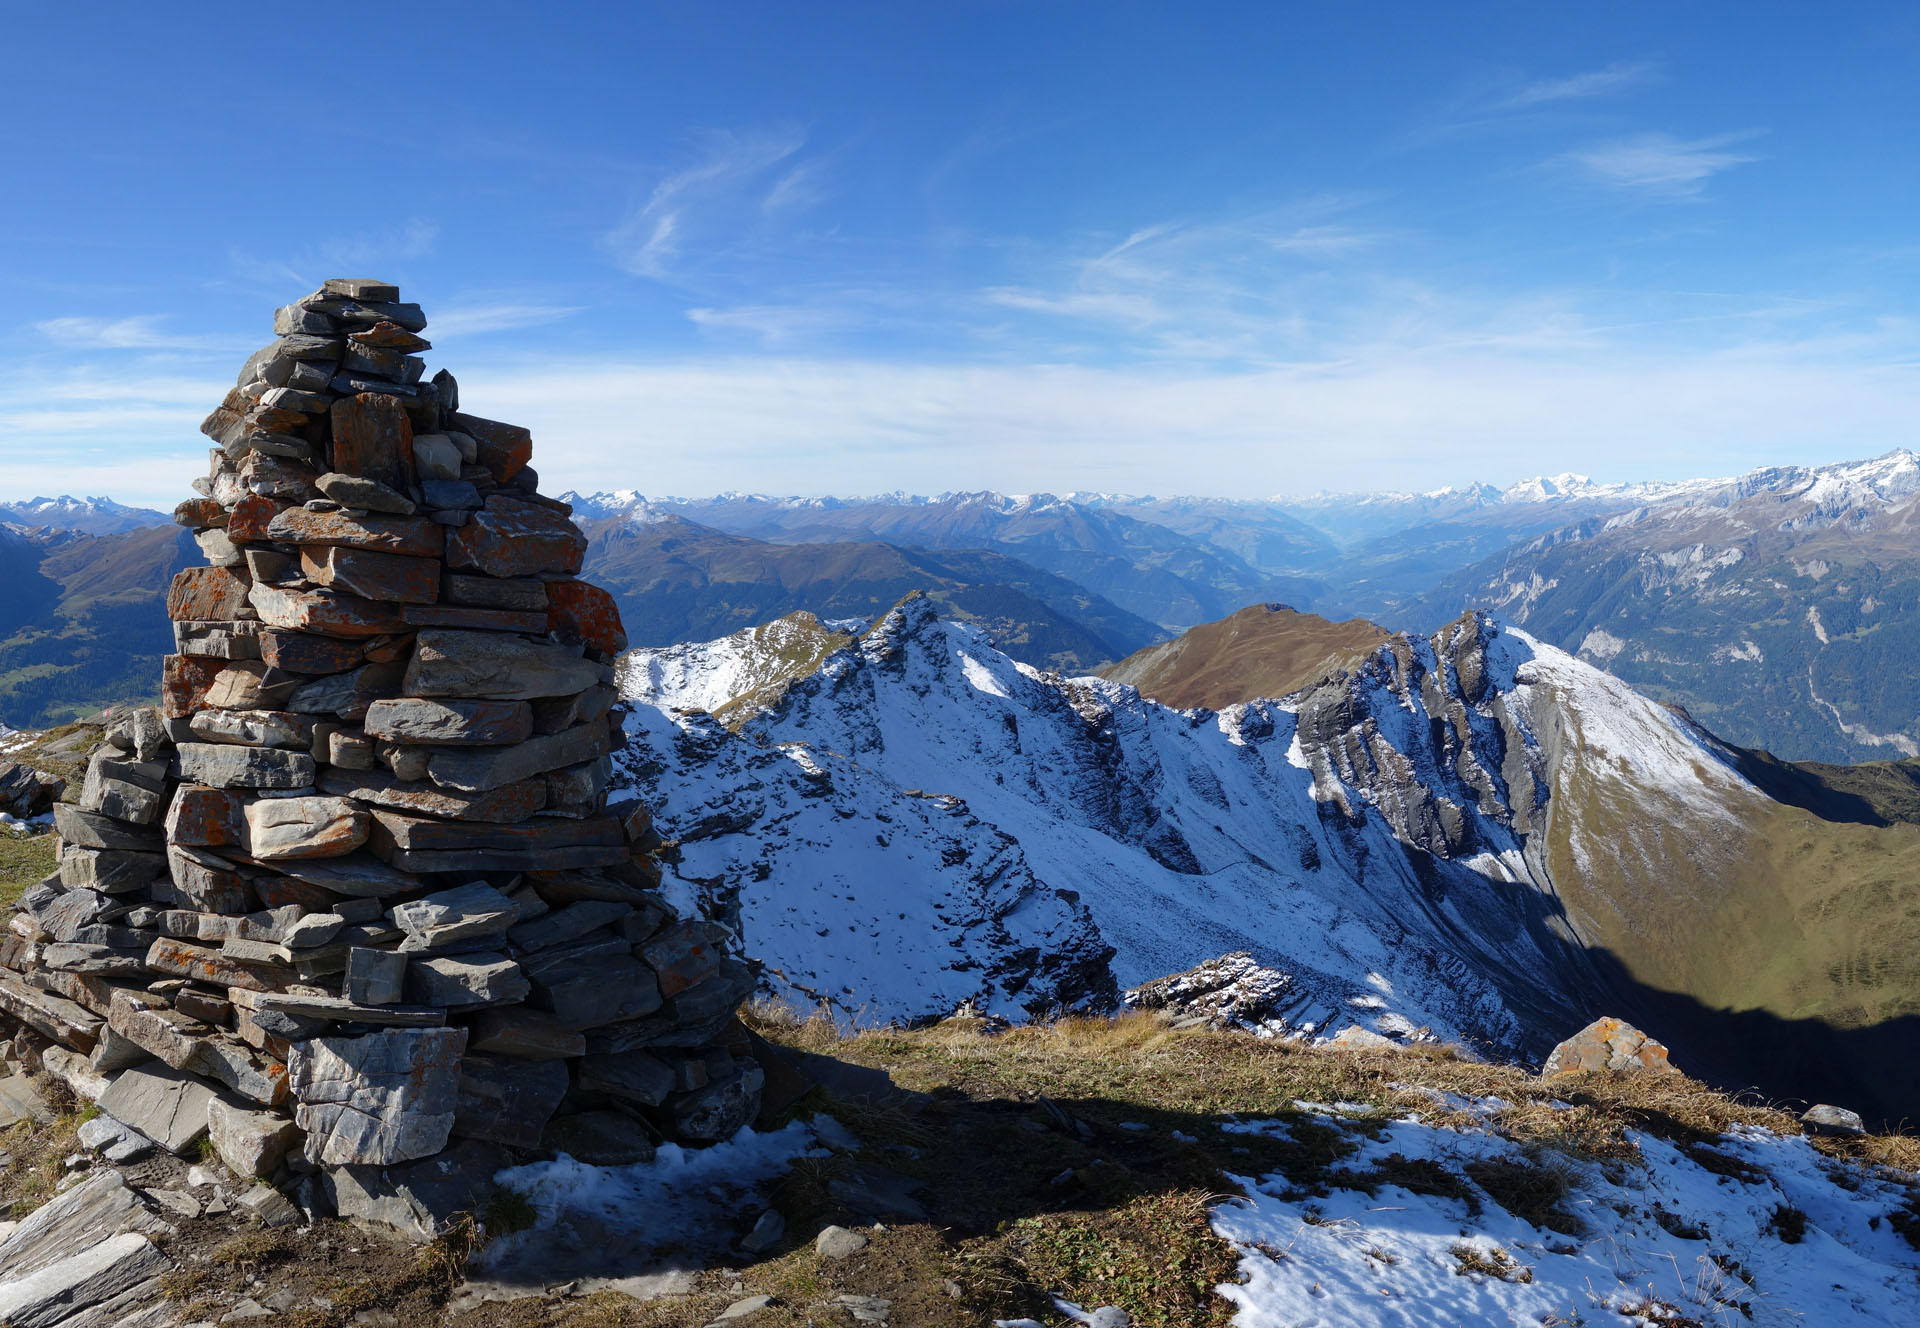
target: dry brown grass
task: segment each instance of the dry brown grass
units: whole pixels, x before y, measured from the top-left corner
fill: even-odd
[[[1208,1211],[1236,1188],[1233,1175],[1284,1175],[1297,1197],[1392,1186],[1453,1199],[1470,1211],[1493,1203],[1548,1230],[1573,1232],[1575,1159],[1630,1166],[1633,1131],[1670,1138],[1702,1164],[1738,1180],[1750,1169],[1714,1145],[1737,1122],[1797,1133],[1794,1116],[1729,1097],[1679,1077],[1589,1075],[1546,1083],[1516,1068],[1479,1064],[1441,1048],[1392,1053],[1305,1048],[1239,1034],[1177,1029],[1150,1013],[1004,1029],[988,1021],[956,1018],[928,1028],[845,1034],[826,1019],[757,1006],[749,1020],[771,1042],[885,1070],[920,1099],[869,1104],[843,1102],[816,1088],[801,1108],[831,1113],[863,1142],[859,1155],[801,1160],[768,1197],[787,1219],[787,1240],[766,1256],[703,1272],[691,1297],[643,1305],[611,1294],[486,1305],[449,1322],[461,1328],[664,1328],[707,1323],[741,1295],[772,1294],[777,1304],[753,1317],[756,1328],[791,1328],[851,1321],[834,1297],[849,1293],[890,1299],[894,1324],[954,1328],[1023,1317],[1057,1323],[1050,1297],[1124,1308],[1139,1328],[1222,1328],[1232,1308],[1211,1289],[1237,1277],[1238,1253],[1212,1232]],[[862,1224],[834,1195],[833,1181],[874,1163],[925,1182],[926,1221],[891,1220],[862,1253],[823,1262],[811,1239],[824,1223]],[[1428,1121],[1496,1130],[1522,1145],[1519,1159],[1452,1164],[1393,1155],[1357,1166],[1356,1148],[1391,1119],[1417,1111]],[[426,1309],[444,1302],[457,1245],[336,1287],[333,1312],[290,1316],[288,1328],[336,1328],[360,1308]],[[1868,1165],[1907,1156],[1913,1139],[1820,1140],[1837,1165]],[[1528,1275],[1519,1261],[1462,1244],[1461,1275],[1518,1280]],[[1436,1092],[1509,1103],[1491,1115],[1448,1112]],[[1287,1128],[1258,1134],[1224,1130],[1236,1118],[1279,1119]],[[1298,1103],[1349,1103],[1335,1119]],[[1790,1212],[1780,1221],[1780,1239],[1793,1235]]]
[[[20,1219],[55,1196],[65,1175],[64,1158],[80,1150],[76,1134],[81,1124],[96,1112],[81,1107],[64,1085],[42,1074],[33,1081],[56,1115],[47,1125],[24,1120],[0,1133],[0,1150],[8,1156],[4,1168],[0,1168],[0,1198],[11,1202],[9,1217]]]
[[[1507,1137],[1589,1159],[1631,1158],[1628,1130],[1685,1144],[1710,1143],[1737,1124],[1756,1125],[1789,1135],[1803,1132],[1793,1113],[1735,1098],[1682,1075],[1621,1075],[1601,1072],[1544,1080],[1517,1067],[1481,1064],[1442,1047],[1384,1051],[1333,1049],[1262,1039],[1239,1033],[1175,1028],[1153,1012],[1131,1012],[1112,1019],[1074,1018],[986,1035],[977,1020],[954,1019],[923,1029],[840,1034],[823,1018],[794,1019],[763,1008],[755,1014],[765,1035],[784,1043],[887,1069],[905,1087],[928,1092],[947,1089],[1024,1099],[1040,1094],[1097,1116],[1107,1108],[1201,1117],[1241,1114],[1297,1118],[1296,1101],[1356,1103],[1393,1115],[1416,1111],[1436,1123],[1475,1124],[1479,1116],[1453,1116],[1433,1099],[1436,1091],[1474,1098],[1497,1097],[1510,1105],[1492,1115],[1492,1128]],[[1831,1156],[1890,1166],[1920,1166],[1920,1139],[1908,1135],[1816,1141]]]

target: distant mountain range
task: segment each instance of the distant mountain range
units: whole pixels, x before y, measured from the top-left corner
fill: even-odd
[[[1708,722],[1731,740],[1793,758],[1843,762],[1920,752],[1920,682],[1906,663],[1920,638],[1920,549],[1913,537],[1920,463],[1899,450],[1870,461],[1815,468],[1768,468],[1731,480],[1609,485],[1566,473],[1508,485],[1267,499],[1148,498],[1096,493],[802,498],[733,494],[701,499],[648,498],[631,491],[567,496],[595,542],[587,571],[617,593],[634,642],[651,646],[708,639],[796,611],[868,621],[913,589],[926,590],[950,618],[980,626],[1014,659],[1066,673],[1089,671],[1254,604],[1282,604],[1334,620],[1365,618],[1394,629],[1428,633],[1466,608],[1486,608]],[[0,526],[14,542],[0,557],[25,571],[0,588],[0,622],[28,635],[0,641],[0,722],[29,726],[121,696],[140,670],[106,666],[125,641],[165,642],[157,592],[179,552],[162,515],[97,498],[55,497],[0,506]],[[128,637],[73,587],[98,587],[141,635]]]
[[[104,497],[77,498],[64,495],[55,498],[37,497],[19,502],[0,503],[0,522],[28,528],[102,535],[132,531],[171,523],[168,515],[149,509],[124,506]]]
[[[1920,648],[1920,458],[1901,450],[1871,461],[1816,468],[1772,468],[1612,516],[1596,516],[1543,534],[1445,577],[1397,615],[1404,622],[1430,622],[1471,606],[1491,610],[1661,699],[1678,703],[1731,740],[1801,759],[1848,761],[1920,756],[1920,675],[1911,664]]]
[[[583,575],[615,593],[633,644],[650,646],[704,640],[804,608],[824,618],[871,621],[913,590],[926,591],[954,618],[979,625],[1028,663],[1069,672],[1084,672],[1162,637],[1164,630],[1071,581],[1003,554],[989,551],[908,549],[875,540],[775,543],[715,530],[672,515],[637,513],[582,521],[591,541]]]
[[[715,530],[777,544],[808,545],[843,542],[872,542],[921,550],[993,552],[1069,580],[1125,611],[1171,632],[1222,615],[1259,599],[1314,600],[1328,588],[1312,578],[1263,573],[1226,547],[1139,517],[1106,502],[1087,502],[1050,495],[1011,496],[982,492],[945,495],[938,498],[776,499],[748,495],[699,500],[650,501],[633,494],[562,495],[584,517],[627,515],[646,520],[669,514]],[[1302,531],[1301,547],[1316,547],[1311,531]]]

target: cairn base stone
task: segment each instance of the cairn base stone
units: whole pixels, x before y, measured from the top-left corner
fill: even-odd
[[[267,1178],[273,1175],[290,1150],[300,1142],[301,1134],[295,1123],[277,1112],[246,1109],[215,1099],[208,1106],[208,1137],[217,1154],[230,1171],[241,1178]]]
[[[394,1029],[352,1037],[318,1037],[291,1045],[288,1066],[292,1090],[299,1102],[295,1119],[306,1135],[305,1153],[309,1161],[323,1165],[390,1165],[431,1156],[445,1147],[453,1126],[465,1029]]]

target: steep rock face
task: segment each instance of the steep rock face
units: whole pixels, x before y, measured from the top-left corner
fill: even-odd
[[[986,901],[1014,878],[1028,900],[1057,889],[1077,901],[1047,928],[1072,936],[1083,959],[1110,945],[1112,978],[1131,986],[1238,949],[1296,979],[1279,1025],[1293,1033],[1330,1033],[1353,1022],[1403,1036],[1422,1028],[1499,1052],[1542,1051],[1575,1018],[1589,974],[1553,897],[1529,862],[1522,836],[1544,804],[1544,754],[1512,689],[1533,645],[1474,618],[1428,642],[1397,638],[1354,673],[1291,701],[1259,701],[1216,712],[1170,710],[1117,683],[1041,673],[1007,659],[975,630],[942,620],[916,597],[751,714],[730,716],[731,732],[702,715],[674,713],[664,671],[636,651],[626,667],[647,672],[650,707],[639,708],[627,769],[670,839],[682,839],[679,883],[736,917],[750,947],[797,986],[873,1018],[944,1014],[960,983],[896,980],[936,968],[932,954],[970,974],[1005,962],[927,905],[957,897]],[[961,830],[997,844],[998,854],[960,862]],[[942,795],[960,824],[927,816],[928,794]],[[871,963],[876,940],[892,963]]]

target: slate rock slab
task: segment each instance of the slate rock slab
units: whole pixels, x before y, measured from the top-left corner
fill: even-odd
[[[418,634],[416,649],[401,687],[408,696],[519,700],[575,694],[601,681],[600,667],[566,647],[505,634],[449,629],[425,629]]]
[[[122,1232],[21,1279],[0,1282],[0,1322],[15,1328],[51,1328],[74,1321],[83,1312],[153,1281],[172,1264],[148,1236],[137,1232]]]
[[[212,787],[293,790],[312,786],[318,768],[310,753],[203,743],[181,743],[177,749],[183,780]],[[104,845],[100,847],[132,847],[136,845]]]
[[[157,1062],[123,1070],[99,1101],[100,1110],[177,1155],[183,1155],[208,1133],[208,1107],[216,1095],[198,1078]]]
[[[390,912],[395,925],[408,934],[409,949],[430,950],[481,937],[504,933],[520,917],[520,906],[497,889],[480,881],[396,905]]]
[[[280,1113],[248,1109],[215,1099],[209,1106],[208,1120],[210,1142],[223,1163],[236,1175],[245,1178],[266,1178],[272,1176],[290,1149],[298,1144],[301,1136],[297,1125]]]
[[[168,1234],[172,1227],[145,1207],[117,1170],[103,1170],[35,1210],[0,1242],[0,1285],[8,1285],[85,1250],[113,1236],[124,1232]]]
[[[587,546],[586,536],[568,518],[547,507],[521,501],[495,493],[467,524],[450,532],[445,553],[449,569],[479,572],[502,579],[553,573],[575,575],[581,570]]]
[[[394,1029],[356,1036],[319,1037],[289,1046],[289,1082],[299,1102],[295,1119],[307,1135],[304,1152],[309,1161],[322,1165],[389,1165],[431,1156],[445,1147],[455,1119],[460,1061],[468,1037],[465,1028]]]
[[[547,1124],[569,1090],[571,1080],[565,1063],[558,1060],[520,1060],[469,1054],[463,1059],[454,1134],[522,1149],[537,1148]]]
[[[654,1136],[634,1119],[622,1113],[609,1111],[590,1111],[558,1118],[550,1122],[542,1137],[541,1146],[544,1150],[564,1153],[578,1161],[595,1166],[622,1166],[652,1160],[655,1151]]]
[[[398,742],[431,745],[503,745],[522,743],[533,734],[533,710],[526,701],[501,701],[413,698],[376,699],[370,704],[362,726],[369,735]]]
[[[505,1149],[481,1141],[464,1140],[436,1157],[402,1166],[341,1165],[326,1170],[322,1182],[340,1218],[358,1225],[389,1228],[415,1241],[429,1241],[445,1233],[455,1214],[482,1210],[493,1189],[492,1176],[511,1162]]]

